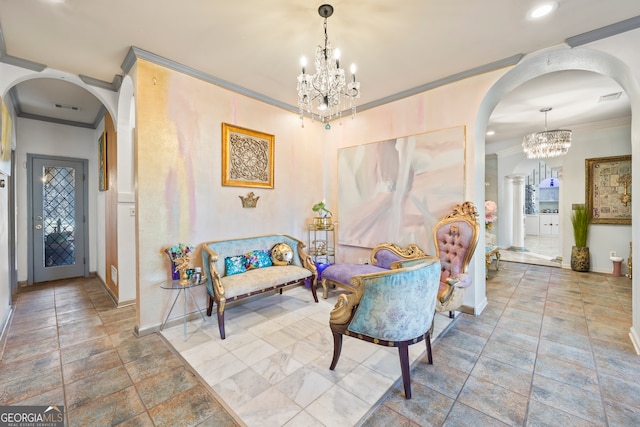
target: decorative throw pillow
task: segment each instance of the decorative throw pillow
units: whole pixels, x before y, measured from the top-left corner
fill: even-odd
[[[228,276],[241,273],[246,272],[246,261],[244,255],[236,255],[238,256],[225,257],[225,265],[226,275]]]
[[[271,250],[271,258],[273,265],[279,266],[288,265],[290,264],[293,258],[293,252],[290,246],[285,243],[280,243],[273,246]]]
[[[259,268],[267,267],[273,265],[270,256],[269,250],[254,250],[244,255],[246,260],[246,269],[249,270]]]

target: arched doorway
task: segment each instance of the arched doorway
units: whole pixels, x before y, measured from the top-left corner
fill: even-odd
[[[47,155],[63,155],[67,157],[79,157],[87,159],[89,163],[87,178],[89,182],[89,208],[86,221],[89,223],[90,255],[85,261],[89,266],[90,271],[98,271],[98,267],[103,256],[95,249],[101,222],[99,213],[98,192],[96,180],[98,149],[98,134],[102,131],[91,125],[66,123],[64,119],[47,120],[45,113],[35,117],[22,114],[22,117],[36,120],[23,120],[22,129],[16,143],[16,163],[27,153],[20,146],[27,141],[47,140],[47,135],[59,142],[72,138],[71,133],[78,135],[75,148],[64,149],[59,145],[42,143],[30,147],[28,151]],[[118,95],[115,91],[86,84],[77,76],[55,70],[47,69],[38,73],[22,68],[19,73],[11,73],[12,78],[2,82],[2,90],[6,99],[11,99],[11,95],[20,84],[31,84],[36,89],[42,85],[62,83],[68,88],[79,91],[96,100],[102,110],[92,116],[104,118],[104,111],[108,111],[112,117],[116,118],[115,107]],[[23,282],[28,281],[28,250],[25,236],[29,226],[24,218],[18,218],[17,229],[17,242],[11,249],[17,256],[18,275],[17,280]],[[18,194],[25,194],[26,179],[22,177],[22,168],[17,168]],[[26,212],[24,208],[26,201],[19,195],[13,207],[22,206],[18,211]],[[68,132],[64,129],[81,129],[78,131]]]
[[[506,74],[490,89],[480,105],[477,116],[474,139],[481,148],[476,150],[474,160],[475,170],[484,174],[485,166],[485,134],[489,118],[493,110],[504,96],[518,86],[531,79],[545,74],[563,70],[582,70],[595,72],[608,76],[617,82],[628,95],[631,107],[632,113],[640,111],[640,86],[634,74],[627,65],[615,57],[599,51],[588,49],[560,49],[543,53],[524,61]],[[639,281],[634,277],[632,284],[633,292],[632,302],[633,314],[630,335],[636,349],[640,349],[640,336],[638,332],[640,325],[640,295],[637,291]],[[631,122],[631,150],[633,156],[640,155],[640,122],[636,120]],[[481,183],[476,182],[475,190],[478,198],[475,203],[483,203],[485,191]],[[640,241],[640,229],[636,226],[632,226],[632,241]],[[640,170],[640,166],[635,162],[632,167],[632,173],[636,182]],[[640,209],[640,202],[633,193],[632,210]]]

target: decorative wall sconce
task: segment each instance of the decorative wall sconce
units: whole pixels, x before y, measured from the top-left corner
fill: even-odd
[[[250,192],[245,196],[239,196],[240,200],[241,198],[243,208],[255,208],[257,204],[257,202],[260,197],[261,196],[255,196],[254,192]]]

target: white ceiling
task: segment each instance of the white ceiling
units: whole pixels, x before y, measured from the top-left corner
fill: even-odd
[[[315,48],[323,40],[322,19],[316,10],[322,2],[284,0],[248,0],[229,2],[198,0],[183,2],[164,0],[0,0],[0,25],[4,42],[3,57],[14,57],[42,64],[54,69],[111,83],[117,75],[124,74],[121,66],[129,49],[133,46],[260,94],[276,102],[296,107],[295,80],[300,71],[300,56],[312,57]],[[458,0],[454,1],[418,0],[371,0],[363,1],[333,0],[335,12],[328,20],[329,40],[342,51],[342,64],[357,63],[362,96],[359,102],[363,107],[445,78],[512,57],[562,45],[568,38],[640,16],[640,0],[560,0],[556,13],[539,21],[526,20],[527,11],[539,0]],[[544,116],[538,109],[548,106],[555,108],[549,114],[549,126],[553,127],[631,115],[624,95],[616,102],[598,103],[596,98],[621,90],[612,81],[594,74],[564,72],[541,77],[517,89],[497,107],[489,125],[497,133],[486,142],[521,136],[544,125]],[[14,89],[21,111],[27,115],[53,117],[71,122],[93,123],[100,114],[97,100],[69,86],[51,87],[52,79],[23,82]],[[640,30],[634,30],[596,43],[615,39],[612,49],[628,48],[630,59],[638,56],[630,50],[640,42]],[[80,106],[79,112],[52,107],[55,103]],[[629,28],[638,27],[637,17]]]

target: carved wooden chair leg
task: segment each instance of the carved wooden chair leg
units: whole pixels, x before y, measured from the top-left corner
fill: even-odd
[[[330,368],[330,370],[334,370],[336,366],[341,353],[342,341],[342,334],[333,332],[334,344],[334,349],[332,362]]]
[[[321,285],[323,289],[323,298],[326,299],[328,298],[328,287],[326,279],[322,279],[321,281]]]
[[[398,348],[403,382],[405,394],[406,399],[411,399],[410,369],[409,365],[408,344],[407,342],[401,342]]]
[[[225,339],[225,332],[224,315],[224,311],[220,312],[219,310],[217,314],[217,315],[219,330],[221,339]]]
[[[209,318],[212,314],[213,306],[214,302],[213,298],[209,295],[209,301],[207,311],[207,316],[209,316]]]
[[[431,343],[430,339],[431,335],[430,331],[425,334],[425,341],[427,350],[428,362],[429,364],[433,364],[432,353]]]

